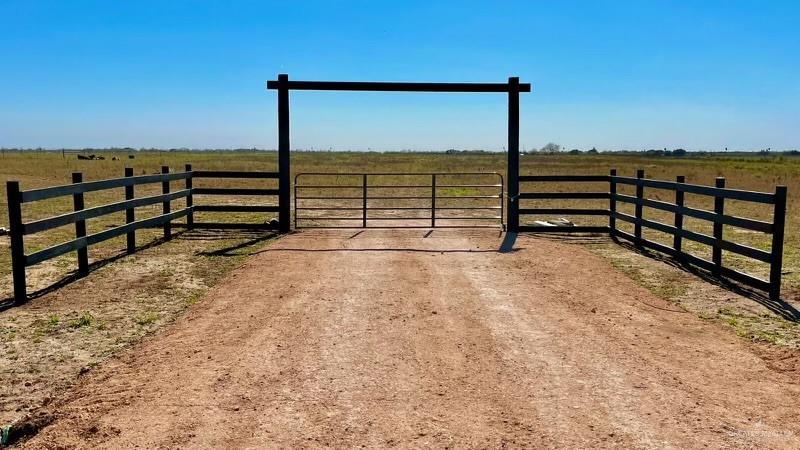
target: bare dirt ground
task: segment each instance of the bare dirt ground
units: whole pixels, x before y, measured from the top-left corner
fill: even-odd
[[[705,321],[648,291],[584,247],[521,235],[510,252],[497,231],[368,231],[360,232],[303,232],[288,236],[261,250],[168,328],[84,374],[78,384],[42,412],[53,421],[22,446],[26,448],[103,447],[107,448],[164,447],[246,448],[261,447],[445,447],[798,448],[800,444],[800,375],[797,352],[750,343],[718,324]]]

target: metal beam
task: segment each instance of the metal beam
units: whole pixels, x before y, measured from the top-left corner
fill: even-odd
[[[520,92],[531,92],[531,83],[519,83],[517,87],[513,87],[508,83],[438,83],[416,82],[344,82],[322,81],[299,81],[293,80],[287,82],[286,86],[290,90],[344,91],[373,91],[396,92],[449,92],[456,93],[460,92],[467,93],[507,93],[514,89]],[[271,80],[267,82],[267,89],[278,90],[282,88],[280,76],[278,80]]]

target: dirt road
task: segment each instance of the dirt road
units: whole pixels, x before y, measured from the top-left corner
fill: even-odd
[[[291,235],[262,250],[167,330],[89,372],[67,396],[51,405],[55,421],[23,446],[31,448],[80,447],[203,447],[207,448],[302,447],[443,447],[798,448],[800,441],[800,386],[796,372],[781,372],[760,350],[727,330],[682,311],[650,294],[579,246],[520,236],[511,252],[499,252],[503,239],[497,232],[391,231],[305,232]]]

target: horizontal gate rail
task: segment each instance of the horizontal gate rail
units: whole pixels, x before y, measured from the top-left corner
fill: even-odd
[[[503,176],[495,172],[419,173],[395,173],[387,172],[365,173],[344,173],[319,172],[296,174],[294,189],[295,228],[429,228],[433,227],[460,228],[484,228],[488,225],[474,224],[453,224],[460,222],[496,221],[501,228],[504,213],[503,198]],[[424,204],[408,204],[388,206],[370,204],[374,201],[410,201],[427,200]],[[369,212],[389,212],[429,211],[427,215],[415,216],[404,214],[377,216]],[[361,215],[342,217],[329,214],[337,211],[350,212],[360,211]],[[485,178],[473,183],[463,183],[453,180],[465,177]],[[333,184],[323,179],[332,177],[344,178],[347,184]],[[381,177],[398,177],[402,180],[397,185],[380,180]],[[379,224],[369,225],[373,222],[403,222],[403,225]],[[453,195],[454,190],[467,190],[464,195]],[[416,194],[421,189],[430,190],[428,195]],[[497,200],[497,204],[487,205],[479,202]],[[487,183],[486,177],[496,178],[497,183]],[[311,211],[322,211],[321,215],[303,214]],[[360,221],[360,226],[351,226],[346,223]],[[437,183],[437,177],[449,181],[446,183]],[[418,183],[420,179],[430,180],[429,184]],[[487,189],[497,190],[496,194],[485,193]],[[452,204],[459,201],[468,201],[468,204]],[[318,224],[322,221],[330,221],[334,224]],[[410,180],[402,181],[404,177],[415,177]],[[391,189],[399,190],[398,194],[392,194]],[[333,191],[322,196],[321,191]],[[468,214],[473,211],[483,211],[478,214]],[[309,184],[301,183],[310,177]],[[376,184],[370,184],[369,180],[375,180]],[[352,195],[357,189],[360,195]],[[500,215],[487,213],[498,211]],[[317,202],[307,205],[306,201]],[[427,222],[424,226],[418,222]]]
[[[279,179],[279,172],[250,171],[193,171],[191,175],[195,178],[226,178],[249,179]]]
[[[280,225],[273,222],[251,223],[194,222],[194,212],[263,213],[274,213],[280,210],[279,205],[194,205],[194,195],[227,196],[240,195],[277,197],[279,189],[229,188],[193,188],[193,179],[201,178],[250,179],[278,179],[278,172],[242,171],[192,171],[191,165],[186,165],[185,172],[170,172],[168,167],[163,166],[160,174],[133,176],[133,168],[125,168],[124,177],[104,180],[84,182],[81,173],[73,173],[73,184],[22,191],[18,181],[7,181],[7,188],[11,243],[14,302],[19,305],[27,299],[26,268],[70,252],[77,252],[78,275],[84,276],[89,272],[88,247],[122,235],[126,236],[126,252],[133,253],[136,249],[136,231],[145,228],[163,227],[163,236],[166,241],[172,238],[172,226],[220,228],[257,229],[277,229]],[[23,222],[23,205],[33,202],[54,199],[71,195],[74,211],[51,217]],[[56,228],[75,224],[75,238],[28,254],[25,253],[24,237]],[[84,194],[112,189],[124,189],[124,200],[88,208],[84,207]],[[125,211],[125,223],[90,235],[86,231],[86,221]],[[161,184],[161,194],[135,198],[134,187],[148,184]],[[134,214],[137,208],[162,204],[162,214],[137,220]],[[185,188],[170,192],[170,182],[184,180]],[[172,211],[172,202],[185,199],[185,207]],[[180,218],[186,218],[186,224],[172,223]]]
[[[717,276],[727,278],[754,288],[767,291],[772,299],[779,299],[781,290],[781,276],[787,193],[786,186],[777,186],[774,193],[725,188],[725,178],[717,178],[715,187],[685,183],[685,177],[679,175],[675,182],[645,179],[643,170],[637,171],[636,177],[620,177],[613,169],[609,175],[553,175],[519,176],[520,182],[559,183],[608,183],[608,192],[524,192],[519,195],[519,200],[608,200],[608,207],[596,208],[519,208],[519,215],[608,216],[608,226],[538,226],[522,225],[520,231],[549,232],[600,232],[629,241],[636,246],[658,251],[674,258],[681,263],[701,268]],[[735,216],[725,212],[725,199],[773,206],[773,222]],[[769,265],[769,281],[723,266],[723,251],[743,256]],[[769,250],[759,249],[723,238],[725,225],[772,235],[772,244]],[[714,198],[714,211],[685,206],[686,193]],[[711,247],[713,256],[710,261],[684,251],[683,239]],[[712,223],[713,234],[706,234],[684,228],[685,216]],[[675,197],[675,203],[645,198],[645,188],[672,191]],[[645,239],[641,233],[644,228],[668,234],[672,237],[672,246]],[[673,214],[673,223],[669,224],[643,217],[645,208]],[[636,195],[625,195],[617,193],[618,185],[633,186],[636,191]],[[634,215],[618,212],[618,203],[634,205]],[[634,225],[634,233],[619,230],[617,220]]]

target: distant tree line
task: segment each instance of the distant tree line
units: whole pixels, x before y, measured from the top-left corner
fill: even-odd
[[[718,155],[741,156],[751,156],[755,155],[768,156],[800,156],[800,150],[773,151],[769,148],[755,151],[697,151],[689,151],[682,148],[672,149],[622,150],[598,150],[594,147],[587,150],[582,150],[575,148],[567,150],[558,144],[551,142],[538,149],[523,150],[521,154],[538,155],[553,155],[558,154],[579,155],[583,154],[590,155],[602,154],[619,155],[639,155],[655,157],[696,157]],[[183,152],[200,151],[223,152],[275,152],[275,149],[245,148],[154,148],[113,147],[99,148],[38,148],[0,147],[1,153],[25,151],[35,152],[80,153],[89,154],[105,152],[133,153],[138,152]],[[458,149],[450,148],[443,152],[447,154],[489,154],[497,152],[481,149]],[[292,151],[333,151],[337,150],[313,150],[296,149]],[[397,153],[398,151],[376,151],[380,153]],[[399,151],[414,153],[414,149]],[[425,154],[433,151],[424,151]]]
[[[578,155],[583,154],[594,155],[599,154],[624,155],[636,155],[654,157],[676,157],[722,155],[758,155],[767,156],[771,155],[800,156],[800,150],[787,150],[780,152],[774,152],[769,148],[757,151],[750,151],[728,152],[727,147],[724,151],[690,151],[680,148],[670,150],[666,148],[660,149],[634,150],[607,150],[599,151],[594,147],[585,151],[575,148],[568,151],[560,145],[550,142],[541,148],[524,151],[523,154],[529,154],[533,155],[540,154],[548,155],[557,154],[561,154]]]

